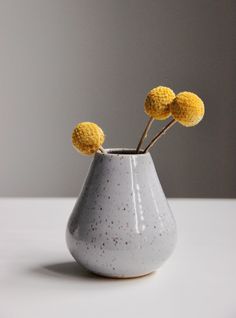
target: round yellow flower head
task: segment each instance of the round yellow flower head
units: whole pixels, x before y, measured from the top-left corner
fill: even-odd
[[[176,120],[181,124],[187,127],[189,127],[197,125],[202,119],[204,115],[205,111],[204,104],[202,100],[195,94],[191,92],[180,92],[173,101],[170,106],[170,109],[171,113],[175,120]]]
[[[97,124],[90,122],[84,122],[77,124],[77,125],[74,129],[72,135],[72,143],[74,147],[82,153],[88,155],[90,155],[96,152],[103,143],[105,139],[105,136],[102,130]]]
[[[152,89],[148,94],[145,101],[144,109],[147,115],[155,119],[160,120],[164,120],[168,118],[171,115],[169,106],[175,97],[175,93],[169,88],[167,87],[159,86],[157,87]]]

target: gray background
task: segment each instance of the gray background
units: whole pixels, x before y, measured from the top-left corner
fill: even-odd
[[[0,196],[77,196],[92,158],[79,155],[72,149],[70,139],[73,126],[80,121],[94,121],[102,126],[107,136],[105,147],[135,147],[147,118],[143,112],[143,101],[148,90],[160,84],[169,86],[177,92],[191,89],[202,97],[206,106],[205,120],[195,128],[186,128],[176,125],[160,142],[152,152],[164,190],[169,197],[236,197],[235,166],[236,153],[235,140],[235,110],[236,106],[235,69],[235,49],[236,1],[182,0],[145,1],[65,0],[0,0],[0,192]],[[162,123],[155,122],[153,133],[159,129]]]

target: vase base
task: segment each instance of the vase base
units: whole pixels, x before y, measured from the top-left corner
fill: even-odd
[[[136,275],[124,276],[126,275],[120,276],[114,276],[102,274],[95,272],[87,270],[90,272],[95,275],[103,278],[119,280],[117,279],[134,279],[141,278],[147,276],[152,275],[157,272],[156,271],[152,271],[144,274]]]

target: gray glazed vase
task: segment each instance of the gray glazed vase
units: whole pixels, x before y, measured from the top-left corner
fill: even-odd
[[[66,239],[68,248],[75,260],[88,270],[102,276],[124,278],[143,276],[156,270],[170,255],[175,247],[176,239],[176,224],[158,178],[150,153],[142,154],[134,154],[134,150],[109,149],[107,154],[96,153],[93,160],[89,173],[79,198],[69,219],[66,232]]]

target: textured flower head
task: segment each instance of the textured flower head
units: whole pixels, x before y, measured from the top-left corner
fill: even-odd
[[[170,109],[171,113],[175,120],[176,120],[181,124],[187,127],[189,127],[197,125],[202,119],[204,115],[205,111],[204,104],[202,100],[195,94],[191,92],[182,92],[177,95],[176,96],[172,103],[171,102]]]
[[[175,93],[169,88],[167,87],[159,86],[157,87],[152,89],[148,94],[145,101],[144,109],[146,113],[148,116],[158,120],[164,120],[168,118],[171,115],[169,106],[175,97]]]
[[[103,143],[105,139],[105,136],[102,129],[96,124],[91,122],[84,122],[77,124],[77,125],[74,129],[72,135],[72,143],[74,147],[82,153],[88,155],[94,154],[99,148]]]

